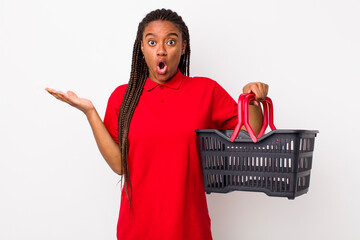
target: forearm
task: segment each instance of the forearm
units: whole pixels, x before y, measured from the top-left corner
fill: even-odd
[[[102,121],[95,108],[91,110],[86,112],[85,114],[88,120],[91,127],[98,147],[103,157],[106,161],[113,171],[120,175],[122,174],[121,159],[121,154],[120,149],[107,130]]]
[[[259,103],[259,106],[253,105],[249,105],[249,123],[256,135],[259,133],[263,123],[263,116],[261,108]],[[244,125],[242,128],[242,129],[246,130]]]

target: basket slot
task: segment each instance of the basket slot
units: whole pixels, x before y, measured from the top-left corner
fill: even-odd
[[[290,138],[278,138],[274,140],[276,141],[267,146],[268,150],[268,152],[285,153],[290,153],[294,152],[294,140]]]
[[[216,157],[214,156],[212,156],[211,159],[211,168],[213,169],[217,169]]]
[[[307,176],[298,177],[297,182],[297,191],[301,191],[307,189],[309,186],[310,179],[310,175],[305,175]]]
[[[203,159],[203,163],[205,163],[203,165],[205,169],[207,169],[211,168],[210,156],[209,158],[209,156],[205,156]]]
[[[291,139],[289,143],[289,145],[288,148],[289,146],[288,152],[293,152],[294,150],[294,141]]]
[[[251,167],[251,160],[252,158],[251,157],[247,157],[245,161],[246,165],[245,166],[245,171],[251,171],[252,170]]]
[[[207,179],[206,177],[207,183],[207,187],[211,187],[211,175],[209,174],[207,174]]]
[[[239,176],[235,175],[231,175],[229,176],[231,180],[230,182],[229,180],[229,185],[230,185],[234,186],[239,185],[239,180],[240,182]]]
[[[313,151],[314,147],[314,138],[300,138],[299,148],[300,152],[308,152]]]
[[[287,172],[292,172],[292,170],[293,162],[291,161],[293,161],[292,158],[288,158],[287,160],[287,164],[288,170]]]
[[[224,188],[226,185],[225,176],[221,174],[207,174],[207,187],[214,188]]]
[[[204,169],[208,169],[223,170],[231,170],[228,166],[228,165],[227,161],[228,157],[219,156],[215,155],[210,155],[212,156],[205,156],[203,159],[203,163]]]
[[[302,138],[300,138],[299,143],[299,149],[300,151],[304,151],[304,146],[305,140]]]
[[[314,150],[315,139],[313,138],[309,138],[309,143],[310,141],[309,146],[309,151],[313,152]]]
[[[212,143],[211,139],[213,138],[209,137],[205,137],[205,150],[209,151],[212,150],[212,146],[211,141]]]
[[[283,152],[290,153],[294,151],[294,141],[291,139],[287,138],[283,140],[284,142],[283,148]]]
[[[239,159],[233,156],[230,156],[228,162],[228,170],[238,170],[238,164],[237,159]]]
[[[312,156],[310,157],[301,157],[298,162],[298,170],[299,172],[307,170],[310,170],[312,166]]]
[[[276,158],[276,172],[282,172],[283,168],[283,164],[281,163],[283,163],[283,159],[281,158]]]
[[[237,176],[237,185],[242,186],[244,181],[244,176]]]
[[[210,151],[224,151],[225,149],[225,144],[223,143],[218,139],[214,137],[202,137],[200,141],[201,141],[201,150]]]
[[[273,184],[274,182],[272,191],[276,191],[278,187],[278,182],[276,177],[273,178]]]
[[[221,149],[220,145],[220,141],[219,141],[215,138],[214,140],[213,138],[214,144],[214,150],[220,151]]]
[[[274,192],[288,192],[290,187],[290,178],[268,177],[266,183],[266,188],[271,191]]]
[[[292,158],[288,158],[284,157],[285,158],[272,158],[272,167],[270,171],[275,172],[282,172],[286,173],[288,172],[292,172],[293,168],[293,160]]]

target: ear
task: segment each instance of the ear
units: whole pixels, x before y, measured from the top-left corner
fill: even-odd
[[[142,54],[144,51],[144,45],[142,40],[141,42],[141,48]]]
[[[183,55],[185,52],[187,44],[186,40],[184,40],[182,46],[182,51],[181,55]]]

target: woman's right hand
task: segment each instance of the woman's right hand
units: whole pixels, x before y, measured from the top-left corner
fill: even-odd
[[[101,153],[104,158],[109,165],[116,174],[122,175],[121,158],[121,154],[120,149],[116,142],[112,138],[102,121],[91,101],[87,99],[83,98],[79,98],[74,92],[70,91],[66,93],[52,89],[46,88],[45,90],[47,91],[56,98],[84,112],[89,122],[93,132],[96,142]]]
[[[67,93],[48,88],[45,88],[46,92],[47,91],[53,96],[59,100],[69,104],[70,105],[80,110],[86,114],[95,109],[94,106],[90,100],[83,98],[79,98],[75,93],[71,91],[67,91]]]

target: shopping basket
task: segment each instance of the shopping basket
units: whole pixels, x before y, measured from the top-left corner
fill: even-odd
[[[205,190],[209,195],[211,192],[222,193],[226,193],[237,190],[240,191],[248,191],[263,192],[270,196],[286,197],[291,199],[308,192],[313,155],[314,145],[314,140],[318,132],[317,130],[276,130],[273,121],[273,108],[271,99],[267,97],[262,103],[263,107],[263,125],[257,137],[249,124],[248,117],[248,108],[249,102],[255,99],[254,94],[242,94],[239,98],[239,122],[234,130],[197,129],[196,133],[199,138],[199,143]],[[272,131],[264,135],[268,124]],[[245,124],[246,131],[239,129]]]

